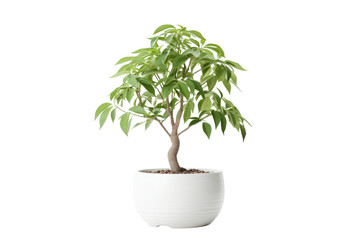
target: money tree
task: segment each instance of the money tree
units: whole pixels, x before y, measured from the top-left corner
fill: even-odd
[[[239,63],[226,59],[223,49],[219,45],[211,43],[206,44],[206,40],[200,32],[188,29],[180,25],[177,27],[167,24],[157,28],[150,39],[150,47],[134,51],[132,56],[123,57],[115,64],[122,66],[111,78],[123,77],[121,84],[109,94],[110,101],[102,104],[96,110],[95,119],[99,117],[100,129],[109,117],[114,122],[120,113],[119,120],[122,131],[127,135],[135,119],[139,121],[133,125],[133,128],[144,124],[146,130],[153,122],[157,122],[168,136],[171,142],[171,146],[168,152],[168,159],[172,172],[178,172],[185,170],[179,166],[177,156],[180,145],[179,136],[194,126],[201,124],[204,132],[209,139],[213,128],[210,122],[224,133],[228,123],[241,133],[244,141],[246,134],[245,124],[250,124],[241,114],[237,107],[224,95],[230,95],[233,87],[237,88],[237,77],[234,69],[246,71]]]

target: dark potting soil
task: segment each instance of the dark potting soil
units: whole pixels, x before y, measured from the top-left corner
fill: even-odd
[[[180,172],[174,172],[170,170],[166,169],[167,170],[159,170],[145,171],[148,173],[166,174],[194,174],[205,173],[209,173],[209,172],[197,169],[186,169],[182,168]]]

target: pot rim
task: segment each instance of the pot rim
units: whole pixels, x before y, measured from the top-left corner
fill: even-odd
[[[203,170],[201,171],[206,171],[209,173],[195,173],[187,174],[175,173],[171,174],[153,173],[149,173],[145,171],[165,170],[169,170],[169,168],[150,168],[148,169],[142,169],[137,171],[136,173],[143,174],[161,175],[168,176],[183,176],[200,175],[206,175],[219,174],[223,172],[220,170],[215,169],[199,168],[195,168],[193,169]]]

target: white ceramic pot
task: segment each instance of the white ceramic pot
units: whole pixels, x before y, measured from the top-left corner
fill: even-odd
[[[209,224],[216,218],[220,211],[223,203],[224,193],[224,188],[223,175],[221,171],[208,169],[200,169],[211,173],[185,174],[168,174],[146,173],[146,171],[160,169],[147,169],[136,172],[134,179],[134,198],[135,206],[141,217],[151,226],[156,227],[162,225],[168,226],[172,228],[188,228],[205,226]]]

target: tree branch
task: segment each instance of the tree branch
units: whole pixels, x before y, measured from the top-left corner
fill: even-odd
[[[122,109],[119,107],[114,103],[113,105],[118,109],[123,112],[126,113],[130,113],[131,115],[139,117],[148,119],[149,118],[141,115],[135,114],[131,112],[126,111]]]
[[[169,97],[166,98],[167,110],[170,117],[171,125],[173,128],[175,124],[174,122],[174,119],[172,110],[170,108]]]
[[[188,126],[188,127],[184,129],[178,134],[179,136],[190,128],[192,126]],[[201,121],[205,119],[210,116],[212,115],[210,114],[208,114],[208,115],[204,117],[201,119],[199,120]]]
[[[142,107],[144,107],[142,100],[142,98],[139,92],[140,91],[136,91],[136,94],[139,100],[141,108]]]
[[[156,118],[155,117],[156,122],[157,120],[158,122],[167,134],[170,138],[171,136],[171,135],[160,120]]]
[[[178,134],[179,136],[190,128],[192,126],[189,126],[183,130]]]
[[[180,107],[178,115],[176,120],[175,127],[176,131],[177,131],[180,124],[181,119],[183,111],[183,96],[184,95],[180,94]]]

